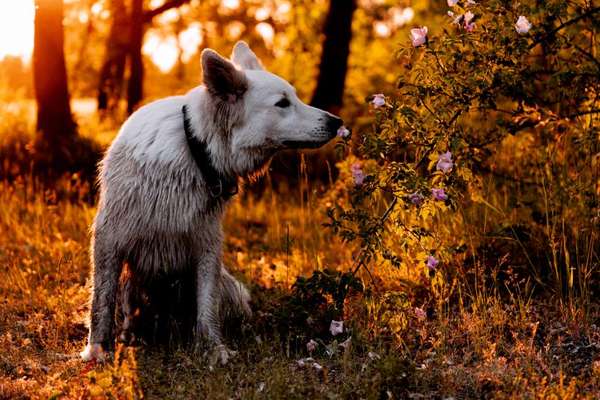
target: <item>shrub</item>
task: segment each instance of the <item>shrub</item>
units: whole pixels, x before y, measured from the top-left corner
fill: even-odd
[[[354,267],[356,271],[373,260],[397,267],[422,269],[441,298],[450,296],[451,265],[463,268],[482,268],[498,287],[498,272],[512,272],[518,275],[512,284],[543,288],[552,287],[562,301],[587,300],[592,294],[598,262],[597,244],[599,147],[598,130],[600,63],[595,32],[600,24],[600,8],[589,6],[589,2],[556,0],[547,2],[461,1],[451,7],[446,24],[435,29],[416,28],[397,53],[400,70],[396,92],[369,97],[373,124],[353,139],[353,153],[340,164],[341,178],[326,200],[334,205],[328,211],[330,227],[346,241],[356,241],[362,249]]]

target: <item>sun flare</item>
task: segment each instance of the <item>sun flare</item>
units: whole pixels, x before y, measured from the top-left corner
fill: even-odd
[[[34,22],[35,9],[33,0],[25,0],[11,1],[3,0],[2,9],[0,13],[0,59],[10,56],[16,56],[21,57],[25,60],[29,60],[31,56],[33,48]]]

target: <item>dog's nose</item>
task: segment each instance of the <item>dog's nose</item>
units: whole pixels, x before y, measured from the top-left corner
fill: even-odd
[[[328,118],[327,123],[327,130],[333,134],[333,135],[337,135],[337,130],[343,125],[343,121],[342,119],[332,115],[331,114]]]

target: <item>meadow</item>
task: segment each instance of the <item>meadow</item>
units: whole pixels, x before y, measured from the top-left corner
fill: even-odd
[[[233,273],[252,289],[254,317],[229,342],[239,353],[229,364],[210,366],[207,357],[185,346],[159,347],[119,345],[112,361],[106,364],[83,363],[78,356],[86,341],[90,291],[89,258],[89,228],[96,209],[86,194],[90,186],[66,176],[57,186],[61,190],[41,190],[42,184],[30,176],[3,182],[0,192],[0,265],[2,269],[0,321],[0,398],[241,398],[467,398],[562,399],[597,398],[600,388],[600,329],[594,324],[598,311],[595,303],[586,314],[559,305],[551,291],[534,295],[524,289],[504,290],[480,269],[479,278],[466,269],[458,272],[452,285],[462,289],[451,294],[433,294],[419,268],[372,268],[356,274],[364,285],[344,298],[344,332],[334,337],[329,333],[332,298],[324,278],[304,292],[293,286],[298,277],[307,277],[319,270],[333,282],[340,282],[336,271],[349,271],[353,266],[359,251],[322,226],[326,219],[322,184],[313,184],[306,176],[296,188],[265,189],[259,196],[249,188],[229,206],[224,226],[226,234],[224,258]],[[82,111],[84,126],[100,126]],[[17,127],[4,124],[3,135],[10,137]],[[309,353],[306,343],[315,339],[317,348]],[[106,133],[104,144],[109,142],[112,134]]]
[[[600,8],[592,0],[509,1],[433,0],[163,0],[20,0],[0,7],[0,399],[600,399],[600,90]],[[79,354],[87,340],[91,290],[90,229],[98,207],[97,164],[129,114],[154,99],[185,93],[202,82],[200,54],[207,46],[226,56],[239,39],[248,42],[266,69],[291,82],[302,100],[345,119],[334,140],[318,151],[284,153],[273,160],[264,177],[240,177],[244,185],[227,207],[224,224],[223,264],[251,291],[252,318],[225,326],[226,344],[238,353],[225,364],[217,363],[212,353],[172,338],[161,344],[146,336],[131,344],[118,343],[108,362],[83,362]],[[147,332],[158,332],[157,321]]]

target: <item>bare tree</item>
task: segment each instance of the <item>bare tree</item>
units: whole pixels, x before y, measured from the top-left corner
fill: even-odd
[[[333,112],[338,112],[342,106],[345,81],[352,34],[352,20],[356,5],[356,0],[330,0],[330,7],[325,21],[324,30],[325,37],[322,51],[317,85],[311,102],[313,106]]]
[[[44,151],[49,151],[48,156],[56,160],[69,154],[69,149],[77,135],[77,128],[72,116],[71,112],[64,52],[63,11],[63,0],[36,0],[35,25],[33,59],[33,69],[36,103],[37,101],[37,136],[36,141]]]
[[[143,98],[143,85],[144,69],[142,51],[143,39],[148,25],[153,18],[170,9],[179,7],[190,0],[169,0],[154,9],[144,10],[143,0],[132,0],[130,10],[125,6],[124,0],[111,0],[111,13],[113,17],[109,34],[106,43],[105,57],[100,73],[98,88],[98,109],[112,111],[121,98],[126,67],[129,59],[129,79],[127,87],[127,109],[130,114]]]
[[[100,71],[97,100],[98,102],[98,110],[103,111],[113,111],[117,108],[122,92],[127,55],[129,51],[129,16],[125,5],[124,0],[111,0],[110,5],[110,10],[112,18],[111,26],[109,32],[106,42],[104,60]]]
[[[142,51],[143,38],[145,33],[144,24],[143,0],[132,0],[131,24],[130,45],[130,74],[128,86],[127,101],[127,109],[128,113],[132,113],[137,105],[141,101],[143,94],[143,79],[144,73]]]

